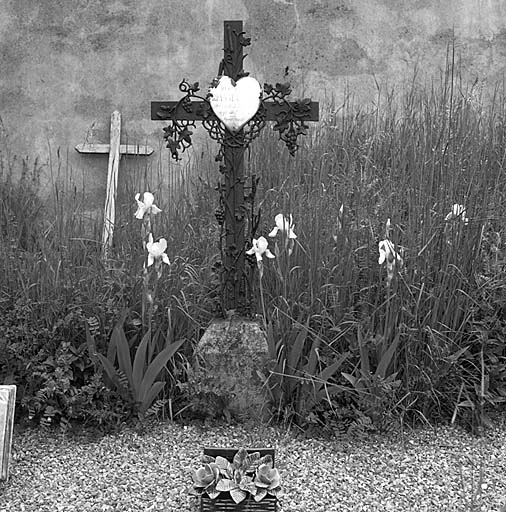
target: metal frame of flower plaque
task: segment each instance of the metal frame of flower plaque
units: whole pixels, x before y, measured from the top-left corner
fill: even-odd
[[[230,129],[213,108],[213,92],[220,84],[220,78],[229,77],[234,87],[250,74],[243,70],[243,48],[251,44],[250,38],[245,37],[242,21],[224,21],[224,56],[219,66],[218,77],[213,81],[207,94],[200,94],[199,82],[191,83],[185,78],[178,87],[184,95],[179,101],[151,102],[151,119],[170,121],[169,126],[163,128],[166,144],[174,160],[179,160],[182,154],[191,144],[196,121],[200,121],[212,139],[218,142],[220,147],[215,159],[219,164],[219,170],[222,176],[216,188],[220,196],[215,215],[221,229],[220,241],[221,261],[216,268],[221,274],[221,303],[222,313],[232,310],[243,316],[252,316],[252,278],[255,266],[253,261],[248,262],[245,253],[254,237],[260,221],[260,211],[255,212],[254,203],[258,181],[255,175],[250,176],[250,185],[246,185],[247,179],[244,172],[244,154],[251,142],[259,136],[267,121],[274,121],[273,129],[279,133],[279,137],[286,145],[292,156],[299,149],[298,136],[307,134],[307,121],[317,121],[319,117],[319,104],[307,98],[295,101],[287,100],[292,90],[289,83],[266,84],[259,90],[260,96],[257,111],[237,129]],[[247,223],[249,228],[246,236]]]

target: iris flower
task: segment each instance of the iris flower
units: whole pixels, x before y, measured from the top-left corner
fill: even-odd
[[[343,203],[339,209],[339,210],[337,218],[337,231],[339,232],[341,231],[343,227],[344,209],[344,205]]]
[[[256,257],[257,263],[262,261],[262,256],[264,255],[269,258],[273,258],[275,257],[268,248],[268,241],[262,236],[257,239],[253,239],[252,243],[252,247],[245,253],[248,255],[255,255]]]
[[[297,237],[293,230],[294,227],[292,215],[290,214],[289,218],[284,216],[281,213],[275,216],[275,222],[276,226],[273,229],[268,236],[271,237],[275,237],[279,231],[280,231],[286,235],[288,239],[296,239]]]
[[[167,242],[165,238],[161,238],[158,242],[154,242],[152,234],[150,233],[146,244],[146,248],[148,252],[148,258],[147,267],[151,266],[156,260],[161,260],[163,263],[170,264],[170,260],[165,252],[167,247]]]
[[[135,218],[139,219],[143,219],[145,213],[151,213],[154,215],[160,213],[162,210],[157,207],[154,203],[154,195],[149,192],[144,192],[143,197],[143,201],[139,201],[140,193],[137,193],[135,197],[138,206],[135,214]]]
[[[449,221],[455,219],[460,219],[466,226],[470,220],[465,216],[466,212],[466,208],[462,205],[458,204],[454,204],[451,211],[446,215],[445,220],[445,221]]]
[[[333,240],[337,243],[339,243],[339,236],[343,229],[344,213],[344,205],[343,203],[339,209],[336,220],[336,233],[332,235]]]
[[[386,238],[390,237],[392,230],[391,219],[389,218],[387,218],[387,220],[385,224],[385,230]]]
[[[378,262],[381,266],[381,264],[386,263],[387,269],[387,283],[389,286],[393,278],[396,266],[401,267],[403,264],[403,260],[401,256],[395,251],[394,244],[390,240],[386,239],[379,242],[378,246],[379,252],[379,257]]]

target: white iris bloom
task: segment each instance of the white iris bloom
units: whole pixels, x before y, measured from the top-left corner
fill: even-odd
[[[451,211],[446,215],[445,220],[445,221],[449,221],[454,219],[458,219],[460,220],[466,225],[468,224],[469,220],[465,215],[466,213],[466,209],[463,205],[459,204],[454,204],[452,207]]]
[[[379,252],[379,256],[378,263],[381,265],[386,262],[387,272],[387,284],[390,285],[394,275],[396,267],[400,268],[403,264],[403,258],[395,251],[394,244],[390,240],[386,239],[379,242],[378,246]]]
[[[379,242],[378,247],[380,256],[379,257],[378,262],[381,266],[386,260],[387,264],[392,263],[396,261],[402,264],[403,260],[401,256],[395,251],[393,243],[390,240],[386,239]]]
[[[158,242],[154,242],[151,232],[148,237],[148,241],[146,244],[146,248],[148,252],[148,258],[147,267],[151,266],[156,260],[161,260],[163,263],[170,264],[170,260],[165,252],[167,248],[167,242],[165,238],[161,238]]]
[[[255,255],[257,262],[262,262],[262,256],[264,255],[269,258],[273,258],[275,257],[268,248],[268,241],[262,236],[257,239],[252,239],[252,247],[245,253],[248,255]]]
[[[268,236],[271,237],[275,237],[279,231],[280,231],[286,235],[288,239],[296,239],[297,237],[293,230],[294,227],[292,215],[290,214],[287,218],[281,213],[275,216],[275,226]]]
[[[154,203],[154,195],[149,192],[144,192],[143,197],[143,201],[139,201],[140,193],[137,193],[135,197],[138,206],[135,214],[135,218],[139,219],[143,219],[144,215],[149,212],[155,215],[163,211],[157,207]]]

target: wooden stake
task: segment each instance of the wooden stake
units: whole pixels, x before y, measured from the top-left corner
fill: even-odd
[[[118,177],[118,173],[120,157],[120,143],[121,121],[121,114],[115,110],[111,116],[110,135],[110,145],[105,207],[104,210],[104,220],[102,236],[102,246],[104,253],[105,259],[109,250],[112,246],[114,226],[115,222],[115,205]]]
[[[103,154],[109,153],[107,182],[106,189],[106,197],[104,211],[104,218],[102,236],[102,250],[103,258],[107,259],[109,251],[112,246],[115,221],[115,207],[118,179],[119,163],[122,155],[149,155],[153,153],[153,149],[147,145],[125,144],[120,144],[121,128],[121,115],[119,111],[114,111],[111,116],[110,133],[110,144],[95,144],[85,143],[77,145],[75,149],[80,153]]]

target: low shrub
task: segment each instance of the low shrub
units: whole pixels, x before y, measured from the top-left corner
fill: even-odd
[[[408,421],[458,421],[481,428],[487,421],[487,411],[500,406],[505,399],[505,224],[504,124],[506,104],[500,93],[482,102],[471,85],[467,90],[450,64],[438,81],[427,83],[415,77],[410,87],[397,95],[380,93],[385,100],[368,109],[355,106],[350,96],[323,111],[318,127],[311,129],[294,159],[281,151],[276,135],[264,130],[248,153],[245,190],[255,190],[257,203],[251,206],[249,226],[255,225],[255,240],[248,240],[249,268],[258,269],[253,286],[258,301],[255,306],[268,335],[273,366],[263,374],[279,418],[303,423],[306,417],[319,424],[340,420],[364,429]],[[214,178],[202,175],[202,170],[220,163],[199,161],[161,211],[149,224],[133,218],[132,207],[125,205],[119,216],[115,245],[106,263],[100,257],[97,231],[87,226],[80,193],[53,194],[49,208],[39,201],[36,174],[26,167],[18,186],[9,175],[0,176],[0,313],[6,318],[0,328],[0,379],[20,384],[22,409],[46,418],[116,421],[124,414],[137,415],[134,403],[113,386],[101,387],[106,378],[82,348],[86,323],[98,326],[93,335],[99,353],[106,355],[112,331],[125,307],[131,312],[124,328],[132,360],[146,332],[153,332],[151,356],[163,350],[165,341],[182,342],[163,377],[166,383],[165,395],[183,408],[189,405],[180,402],[193,349],[212,316],[221,313],[219,304],[220,230],[213,218],[217,200],[211,193]],[[149,232],[165,239],[170,265],[147,276],[144,265]],[[113,403],[114,418],[100,417],[107,403]],[[261,252],[265,258],[260,267],[256,258]],[[123,191],[132,199],[136,192]]]

